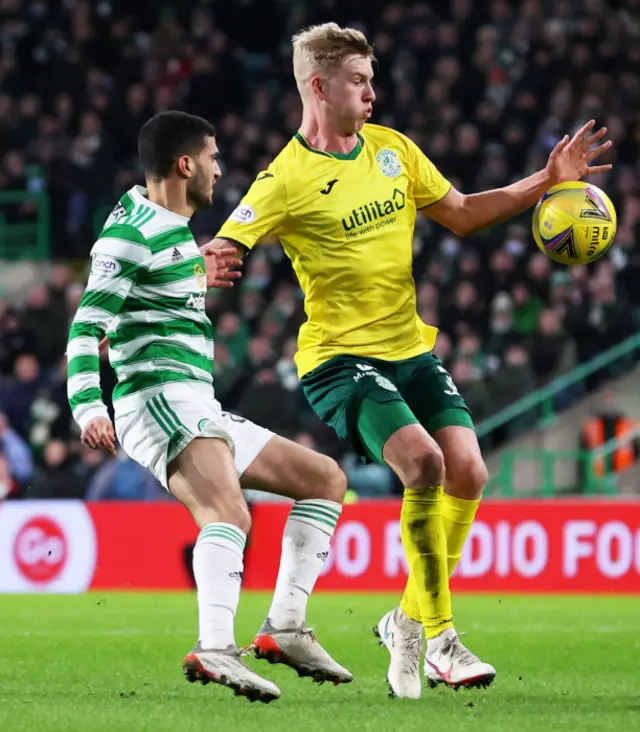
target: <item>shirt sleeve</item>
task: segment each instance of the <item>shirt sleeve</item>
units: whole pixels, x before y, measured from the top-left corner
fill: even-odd
[[[273,166],[259,174],[247,193],[216,235],[217,238],[226,238],[237,242],[250,249],[266,237],[270,235],[275,236],[281,235],[285,229],[287,217],[287,201],[286,186],[282,173]]]
[[[99,417],[108,418],[108,411],[102,399],[99,376],[99,343],[122,308],[131,289],[148,270],[151,253],[142,236],[137,230],[126,226],[115,226],[96,242],[91,252],[91,269],[86,288],[71,325],[67,347],[68,376],[67,393],[73,417],[82,430],[92,419]]]
[[[413,141],[407,138],[412,171],[414,197],[417,209],[423,208],[439,201],[448,193],[452,185],[418,147]]]

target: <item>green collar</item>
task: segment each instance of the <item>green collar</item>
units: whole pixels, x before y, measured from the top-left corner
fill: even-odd
[[[362,150],[364,145],[364,138],[357,132],[358,143],[351,152],[344,154],[345,153],[330,152],[319,150],[310,145],[300,132],[296,132],[295,138],[308,150],[316,154],[340,160],[352,160],[356,159]]]

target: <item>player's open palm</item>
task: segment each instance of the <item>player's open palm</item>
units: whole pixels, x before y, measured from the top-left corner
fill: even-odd
[[[594,133],[595,120],[590,120],[570,138],[567,134],[558,142],[550,154],[546,168],[550,175],[553,185],[569,181],[576,181],[582,179],[585,175],[605,172],[612,168],[612,164],[594,165],[589,164],[611,147],[613,142],[609,141],[599,144],[608,130],[604,126]]]
[[[116,455],[115,440],[115,430],[110,420],[103,417],[96,417],[86,426],[82,433],[81,438],[83,443],[94,449],[102,449],[109,454],[114,456]]]
[[[232,287],[235,280],[241,278],[241,273],[236,269],[242,265],[237,248],[228,242],[216,239],[200,248],[205,260],[207,279],[207,286],[210,288],[228,288]]]

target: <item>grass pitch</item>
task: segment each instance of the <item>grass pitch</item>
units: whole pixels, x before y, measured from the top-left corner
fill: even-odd
[[[583,730],[587,731],[640,729],[640,598],[599,598],[458,596],[455,603],[457,628],[466,632],[469,647],[496,666],[499,674],[491,689],[454,692],[448,689],[424,690],[421,701],[388,700],[385,680],[388,652],[378,647],[370,629],[399,598],[382,595],[316,595],[311,599],[310,618],[323,645],[355,674],[354,683],[339,687],[314,685],[309,679],[300,679],[288,668],[250,660],[258,670],[281,686],[283,697],[268,706],[234,697],[231,691],[217,686],[190,685],[182,678],[180,661],[193,645],[196,633],[194,594],[93,594],[68,596],[0,596],[0,731],[37,730],[41,732],[199,732],[210,729],[226,732],[284,728],[290,730],[420,732]],[[247,593],[242,596],[237,626],[238,643],[248,643],[268,610],[268,595]]]

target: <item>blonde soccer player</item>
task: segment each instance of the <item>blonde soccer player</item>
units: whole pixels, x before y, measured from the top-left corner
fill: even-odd
[[[204,253],[236,243],[249,250],[268,235],[278,237],[292,263],[305,296],[306,321],[301,328],[296,362],[304,392],[314,411],[364,459],[389,465],[405,486],[400,525],[410,573],[402,602],[379,621],[378,632],[391,657],[387,678],[396,696],[418,698],[421,691],[419,665],[426,635],[424,674],[431,685],[444,683],[454,688],[489,685],[497,671],[467,649],[454,627],[449,581],[478,508],[487,475],[468,407],[449,375],[432,352],[438,331],[417,317],[415,284],[412,275],[412,239],[418,211],[462,236],[507,219],[532,205],[552,185],[611,168],[607,165],[589,168],[589,163],[611,143],[595,147],[607,130],[593,131],[592,120],[571,139],[564,137],[553,150],[544,169],[508,187],[467,196],[456,190],[411,140],[394,129],[367,123],[373,112],[373,49],[362,32],[329,23],[304,30],[293,37],[293,70],[304,108],[300,130],[255,182]],[[254,642],[258,650],[262,642],[260,632]]]

